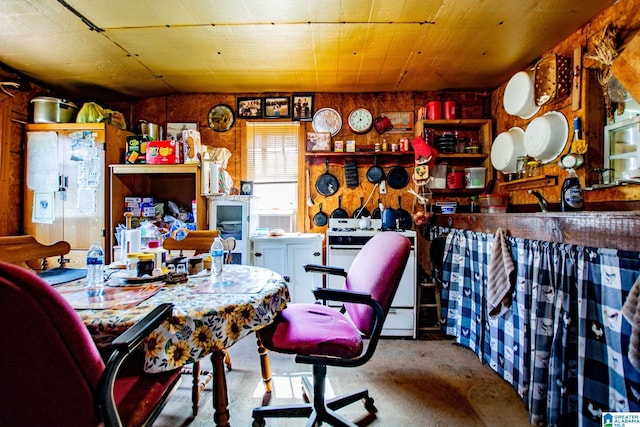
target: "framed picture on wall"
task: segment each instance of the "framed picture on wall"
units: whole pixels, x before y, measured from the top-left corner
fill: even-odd
[[[179,141],[183,139],[182,134],[183,130],[198,130],[198,124],[196,123],[185,122],[185,123],[179,122],[181,123],[167,123],[167,127],[166,138],[168,140],[172,140]]]
[[[237,117],[242,118],[263,118],[263,102],[262,98],[258,97],[237,97]]]
[[[393,127],[389,132],[392,133],[412,133],[414,128],[414,112],[384,112],[379,115],[389,118]]]
[[[307,151],[331,151],[331,132],[306,132],[306,145]]]
[[[289,118],[291,114],[290,109],[290,97],[286,96],[287,97],[265,97],[264,100],[265,118]]]
[[[294,120],[307,121],[311,121],[313,117],[313,95],[294,95],[292,102],[292,109],[293,113],[292,117]]]

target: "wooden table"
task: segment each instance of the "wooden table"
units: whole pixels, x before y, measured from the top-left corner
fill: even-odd
[[[107,347],[112,340],[160,303],[170,302],[174,304],[173,316],[150,335],[144,344],[145,357],[145,370],[150,373],[175,369],[210,355],[214,373],[213,400],[215,424],[221,427],[229,427],[228,395],[224,366],[224,350],[240,339],[271,323],[278,312],[284,308],[289,300],[289,292],[287,286],[280,275],[270,270],[258,267],[239,265],[225,265],[223,275],[212,281],[210,276],[191,277],[187,283],[171,285],[167,284],[143,284],[133,287],[108,286],[102,298],[88,298],[81,280],[56,287],[78,312],[99,347]],[[270,373],[266,350],[259,348],[265,386],[270,390]]]

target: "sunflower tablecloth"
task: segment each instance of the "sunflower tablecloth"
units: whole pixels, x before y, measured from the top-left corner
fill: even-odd
[[[174,303],[173,315],[149,336],[144,343],[146,372],[153,373],[174,369],[202,358],[216,350],[227,348],[243,337],[271,323],[279,311],[283,310],[290,300],[288,288],[280,275],[270,270],[252,266],[230,264],[224,266],[223,274],[213,280],[210,276],[190,277],[188,283],[174,284],[165,284],[152,296],[133,307],[121,309],[86,309],[76,310],[89,330],[98,347],[106,347],[120,334],[129,328],[160,303]],[[69,286],[83,287],[81,281]]]

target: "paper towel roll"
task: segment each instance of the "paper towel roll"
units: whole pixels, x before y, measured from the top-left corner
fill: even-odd
[[[141,252],[141,229],[132,229],[130,230],[121,230],[122,236],[121,264],[126,265],[127,261],[127,254],[132,253]]]

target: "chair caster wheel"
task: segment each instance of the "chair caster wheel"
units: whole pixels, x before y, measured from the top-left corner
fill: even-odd
[[[252,427],[265,427],[266,424],[264,419],[259,420],[255,419],[254,419],[252,423]]]
[[[374,399],[370,397],[368,398],[366,398],[364,404],[365,408],[368,412],[373,413],[377,412],[377,408],[374,405]]]

